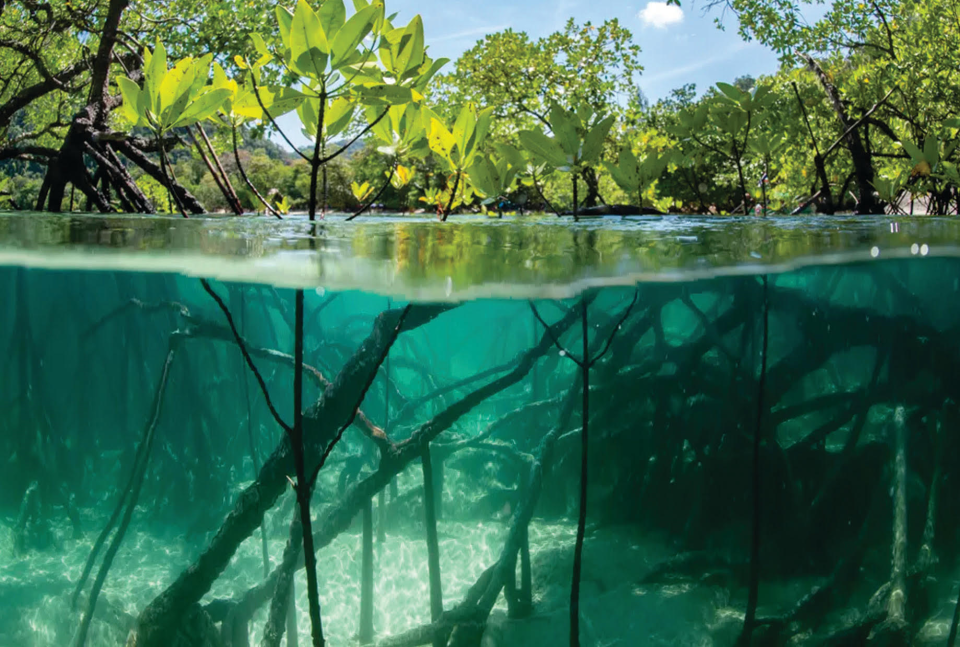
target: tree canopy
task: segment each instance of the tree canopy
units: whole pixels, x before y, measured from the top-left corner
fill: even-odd
[[[960,15],[951,0],[832,0],[815,22],[805,20],[816,0],[726,0],[712,4],[734,18],[741,37],[758,41],[780,54],[782,67],[769,77],[722,79],[702,93],[689,84],[651,105],[642,93],[642,50],[631,32],[613,19],[597,25],[569,20],[562,30],[537,39],[511,28],[485,36],[453,63],[429,58],[429,39],[419,18],[391,16],[382,4],[357,0],[350,15],[342,1],[300,2],[268,12],[255,0],[76,0],[54,3],[8,0],[0,7],[0,205],[21,208],[146,212],[262,211],[281,217],[287,209],[363,211],[380,203],[396,209],[477,210],[571,210],[603,203],[666,211],[731,213],[757,210],[895,212],[921,207],[930,212],[955,212],[960,206],[956,157],[960,95]],[[294,111],[312,149],[283,152],[257,143],[279,138],[276,118]],[[466,116],[490,113],[480,137],[463,139]],[[610,117],[610,125],[583,156],[588,130]],[[150,72],[158,48],[164,52],[164,68]],[[565,115],[584,113],[573,133]]]

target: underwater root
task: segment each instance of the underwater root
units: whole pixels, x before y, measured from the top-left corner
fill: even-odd
[[[84,647],[99,595],[113,561],[128,528],[139,497],[148,465],[156,429],[159,421],[171,367],[180,343],[178,336],[172,336],[151,409],[151,416],[144,430],[127,487],[106,526],[94,546],[85,566],[84,571],[71,599],[72,604],[76,603],[77,598],[89,574],[95,559],[121,508],[126,504],[120,524],[106,552],[88,598],[74,642],[74,647]]]
[[[264,463],[258,479],[243,492],[218,533],[193,565],[141,612],[134,640],[137,647],[167,647],[182,614],[202,597],[226,567],[239,545],[261,524],[265,511],[274,504],[286,485],[290,453],[289,442],[283,442]],[[509,373],[477,389],[447,408],[419,427],[404,441],[387,445],[378,470],[352,486],[339,501],[328,510],[318,524],[319,530],[315,535],[316,547],[321,549],[348,527],[363,505],[381,490],[410,462],[419,457],[424,446],[484,400],[518,382],[528,373],[533,363],[547,352],[552,344],[545,335],[537,345],[520,355]],[[381,354],[401,314],[399,310],[389,310],[379,316],[369,337],[354,354],[318,401],[307,409],[304,418],[306,449],[311,460],[318,460],[332,432],[355,414],[357,397],[372,379],[380,365]],[[445,305],[412,305],[400,332],[415,329],[455,306]],[[552,327],[555,334],[561,333],[571,326],[576,317],[570,314]]]
[[[870,492],[895,453],[893,441],[877,440],[877,418],[898,403],[916,419],[938,404],[931,379],[946,383],[956,372],[956,345],[949,334],[905,316],[887,316],[874,309],[817,302],[795,287],[769,284],[770,324],[800,332],[793,338],[771,331],[772,352],[763,387],[763,545],[801,559],[760,558],[765,577],[815,572],[824,576],[820,587],[781,615],[755,617],[753,644],[771,636],[786,640],[811,630],[835,644],[882,636],[884,623],[906,625],[908,637],[924,614],[925,575],[935,550],[949,560],[953,530],[945,523],[934,544],[934,518],[947,519],[956,502],[948,495],[938,502],[936,491],[943,469],[914,451],[917,434],[907,434],[904,475],[894,470],[894,484],[919,479],[927,490],[927,520],[916,565],[892,556],[890,572],[873,581],[872,588],[890,577],[873,604],[865,604],[853,627],[828,633],[838,606],[864,590],[856,588],[867,542],[855,541],[858,527],[877,533],[906,536],[906,520],[890,523],[868,510]],[[558,433],[549,487],[542,488],[541,514],[565,514],[581,458],[577,445],[588,440],[592,456],[641,456],[634,473],[609,476],[591,466],[591,517],[601,523],[626,510],[639,515],[641,524],[676,534],[682,550],[715,549],[722,555],[724,537],[706,532],[713,524],[749,521],[749,502],[742,495],[749,483],[752,434],[749,425],[725,436],[707,434],[697,416],[726,400],[729,404],[711,424],[752,419],[754,405],[731,403],[731,392],[760,389],[750,361],[736,367],[756,333],[756,278],[743,292],[723,293],[710,306],[709,284],[687,291],[708,293],[706,299],[651,300],[645,311],[624,322],[607,358],[590,377],[590,387],[577,389],[574,406],[584,393],[598,394],[584,420],[594,432],[589,438],[564,423],[546,433]],[[320,515],[313,535],[319,551],[347,528],[429,445],[435,471],[453,452],[468,448],[496,454],[523,468],[534,454],[525,453],[552,421],[561,398],[547,398],[516,407],[473,438],[451,433],[456,422],[478,405],[520,381],[537,361],[539,371],[567,360],[551,351],[553,339],[574,328],[582,312],[574,308],[513,362],[486,372],[488,377],[435,388],[438,414],[413,428],[409,439],[397,442],[383,429],[365,423],[353,406],[374,376],[397,310],[382,312],[369,336],[332,381],[304,366],[306,376],[326,392],[304,411],[304,443],[309,465],[314,465],[355,413],[359,430],[377,447],[380,461],[372,472],[362,465],[345,478],[343,491]],[[136,638],[149,647],[172,644],[182,614],[193,608],[230,561],[239,543],[261,526],[264,511],[275,505],[290,473],[291,449],[285,441],[273,451],[199,559],[140,614]],[[510,537],[512,555],[501,555],[471,601],[432,615],[430,624],[376,644],[477,643],[489,616],[487,591],[504,593],[511,618],[530,612],[529,540],[524,524]],[[239,606],[245,598],[263,605],[278,592],[276,569],[261,585],[230,601],[216,601],[203,608],[232,647],[243,645],[251,615]],[[230,329],[195,319],[182,329],[184,336],[237,343]],[[665,306],[681,308],[693,325],[681,335],[659,323]],[[838,358],[852,349],[863,358],[856,376],[835,375]],[[739,588],[749,577],[749,554],[714,566],[730,569]],[[444,310],[415,305],[402,329],[408,331]],[[251,357],[290,366],[297,362],[290,355],[247,346]],[[851,487],[849,475],[862,467],[869,478],[842,506],[836,494]],[[828,394],[806,399],[811,381],[834,378]],[[821,523],[836,513],[839,505],[850,520],[824,532]],[[537,425],[537,433],[514,444],[511,428]],[[612,318],[590,330],[595,339],[619,324]],[[365,445],[356,458],[374,466],[373,447]],[[696,579],[697,564],[693,561],[675,568]],[[522,503],[530,496],[525,475],[517,494]],[[917,522],[924,511],[910,499],[910,517]],[[674,503],[702,498],[699,509]],[[284,604],[277,619],[280,627],[290,605]],[[292,562],[291,573],[302,565],[302,553]],[[401,410],[420,400],[403,398]],[[740,490],[740,499],[731,498],[732,483]],[[457,391],[475,383],[481,385],[465,394]],[[883,343],[891,336],[900,340],[895,346]],[[515,582],[519,554],[521,583]],[[941,460],[952,464],[948,447]],[[725,508],[710,502],[735,501]]]

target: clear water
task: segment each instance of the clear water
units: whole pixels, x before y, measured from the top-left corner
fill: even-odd
[[[596,361],[589,370],[587,511],[580,588],[579,634],[582,645],[735,645],[742,631],[753,571],[760,575],[753,645],[946,644],[957,596],[958,352],[960,269],[956,220],[599,219],[574,226],[553,220],[447,223],[403,219],[312,225],[299,221],[9,215],[0,216],[0,343],[7,359],[0,368],[0,646],[71,646],[100,561],[95,565],[75,611],[69,601],[91,549],[126,489],[141,439],[159,409],[136,507],[106,576],[85,644],[93,646],[148,645],[241,645],[218,610],[264,580],[263,545],[249,492],[264,494],[267,571],[279,567],[295,509],[290,456],[270,457],[285,437],[245,364],[223,314],[197,278],[207,277],[230,311],[282,420],[293,422],[294,288],[305,288],[305,427],[313,464],[371,378],[359,410],[389,436],[402,463],[382,462],[360,419],[346,430],[320,473],[311,506],[324,633],[330,646],[359,643],[364,504],[371,503],[374,644],[431,644],[397,638],[431,621],[423,466],[407,439],[431,437],[443,608],[452,612],[523,526],[526,507],[535,505],[528,529],[531,607],[524,612],[520,559],[515,574],[521,604],[508,604],[500,586],[471,643],[461,621],[450,644],[569,645],[571,575],[579,509],[583,391],[579,366],[585,340]],[[306,581],[300,568],[295,581],[298,644],[311,644]],[[250,615],[245,634],[251,646],[261,644],[272,590]],[[149,643],[144,630],[164,602],[185,610]],[[378,354],[409,303],[397,337],[381,365]],[[541,480],[527,481],[547,437]]]

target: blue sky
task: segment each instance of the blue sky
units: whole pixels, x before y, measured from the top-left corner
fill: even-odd
[[[486,35],[508,28],[527,32],[532,40],[561,29],[571,16],[579,23],[590,21],[596,24],[615,17],[634,34],[634,39],[642,48],[641,61],[644,71],[638,83],[651,102],[664,97],[673,89],[688,83],[696,83],[699,93],[716,81],[729,81],[746,74],[755,76],[776,71],[777,56],[757,42],[745,43],[738,37],[735,17],[728,13],[725,18],[726,31],[720,31],[713,20],[720,15],[717,9],[704,14],[702,1],[695,4],[684,0],[682,9],[661,1],[633,0],[527,0],[520,2],[509,0],[386,0],[388,12],[401,12],[396,22],[404,23],[417,12],[422,15],[430,56],[451,58],[448,70],[460,54]],[[295,115],[291,115],[280,121],[296,144],[307,144],[300,134]]]

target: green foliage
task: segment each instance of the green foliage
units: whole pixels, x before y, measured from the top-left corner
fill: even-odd
[[[374,188],[367,182],[359,184],[355,181],[351,183],[351,192],[358,203],[363,203],[374,193]]]
[[[341,0],[301,1],[266,12],[257,0],[143,0],[121,17],[124,42],[159,43],[150,51],[117,50],[107,78],[107,92],[124,99],[106,120],[110,128],[174,139],[187,126],[202,125],[218,149],[230,148],[236,130],[240,160],[253,184],[286,210],[310,204],[318,169],[326,163],[331,204],[353,205],[352,183],[372,196],[390,179],[378,200],[400,207],[420,204],[476,206],[542,195],[559,204],[569,204],[575,179],[589,178],[607,202],[620,200],[681,210],[722,213],[757,202],[750,191],[765,174],[767,201],[775,209],[792,209],[826,187],[836,209],[848,209],[861,190],[846,135],[854,131],[866,144],[873,191],[896,212],[908,194],[938,213],[956,209],[959,182],[957,146],[960,122],[960,17],[952,0],[828,0],[816,20],[806,23],[803,12],[820,0],[730,0],[741,33],[780,52],[784,66],[770,77],[723,79],[700,96],[689,84],[653,106],[641,99],[639,46],[615,19],[598,25],[568,22],[562,30],[538,39],[510,29],[489,35],[464,54],[449,73],[436,77],[446,60],[431,61],[420,16],[398,24],[381,1],[355,0],[352,10]],[[0,14],[0,175],[16,207],[31,206],[45,164],[55,157],[71,121],[91,96],[91,65],[104,22],[103,0],[74,0],[31,11],[36,3],[8,0]],[[295,111],[303,133],[317,144],[314,153],[294,160],[264,155],[251,137],[263,138],[278,116]],[[192,151],[172,150],[169,170],[211,209],[226,206],[209,172]],[[242,181],[233,154],[219,160],[248,208],[260,208]],[[162,208],[167,198],[133,167],[133,177]],[[366,134],[360,153],[332,160],[344,145]],[[63,79],[22,101],[20,94],[52,76]],[[814,57],[822,75],[811,72],[806,57]]]
[[[173,68],[167,69],[166,51],[159,41],[153,51],[145,50],[143,88],[127,77],[119,77],[118,82],[123,98],[122,114],[131,126],[147,127],[160,135],[173,128],[187,126],[209,118],[217,112],[222,104],[230,95],[230,90],[206,85],[212,58],[209,54],[198,59],[187,57],[177,62]]]
[[[495,107],[497,135],[511,140],[510,133],[546,123],[550,104],[571,102],[571,98],[585,102],[599,112],[616,113],[625,99],[638,94],[637,78],[642,70],[639,60],[640,48],[632,39],[632,34],[614,19],[597,26],[590,23],[577,25],[571,18],[562,30],[533,41],[524,33],[509,29],[489,35],[461,56],[454,71],[443,76],[431,96],[438,105],[449,107],[451,118],[462,105],[469,103]]]
[[[643,196],[644,188],[657,180],[666,168],[671,156],[667,154],[652,152],[639,160],[629,147],[623,147],[620,151],[618,163],[604,162],[604,166],[610,174],[616,183],[627,196],[638,196],[638,205],[643,207]]]
[[[516,148],[508,144],[494,143],[495,154],[478,156],[469,170],[469,177],[476,190],[485,197],[481,204],[490,204],[511,193],[517,186],[520,174],[526,169],[527,163],[520,151]]]

